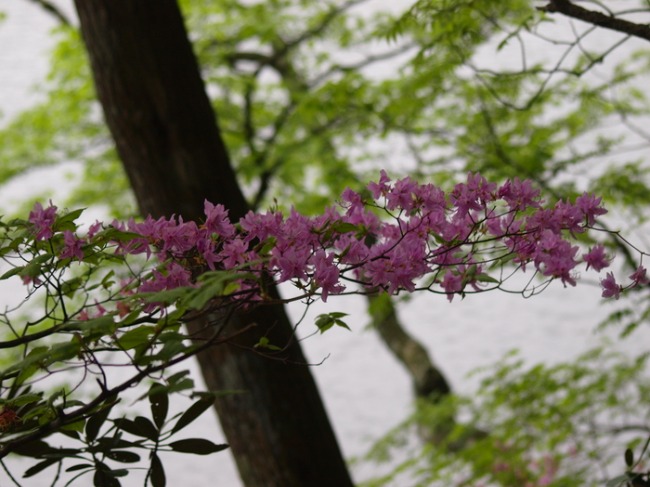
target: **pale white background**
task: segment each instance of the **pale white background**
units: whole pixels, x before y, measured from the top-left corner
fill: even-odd
[[[592,331],[595,325],[612,307],[599,299],[600,292],[594,282],[567,289],[556,283],[541,296],[526,300],[517,296],[494,293],[469,297],[464,301],[456,300],[450,305],[442,296],[422,295],[401,306],[400,315],[410,331],[428,347],[432,356],[459,392],[471,392],[477,385],[477,379],[467,379],[466,374],[474,368],[494,362],[510,349],[519,348],[528,360],[551,362],[566,360],[599,343],[604,338]],[[325,309],[347,311],[352,332],[339,329],[303,341],[309,360],[315,363],[327,358],[323,364],[313,369],[344,452],[347,458],[363,454],[375,439],[405,418],[409,412],[411,396],[409,379],[372,332],[366,330],[365,303],[359,298],[332,298],[326,307],[315,307],[309,312],[312,317]],[[8,18],[0,27],[0,109],[5,115],[4,121],[38,99],[31,88],[41,81],[47,69],[48,30],[55,24],[28,0],[0,0],[0,10],[7,12]],[[201,486],[206,485],[240,486],[232,459],[227,452],[206,457],[187,455],[168,456],[163,459],[168,475],[169,485]],[[55,194],[65,187],[66,175],[39,170],[10,186],[0,188],[0,208],[34,189],[51,186]],[[189,433],[208,436],[217,442],[225,441],[213,415],[208,412]],[[52,483],[51,471],[47,470],[21,485],[40,487]],[[646,349],[648,330],[634,336],[634,343],[626,343],[624,347],[639,351]],[[353,470],[356,480],[362,480],[372,474],[372,467],[360,465]],[[141,477],[131,476],[122,484],[130,486],[142,485]],[[302,326],[303,335],[311,332],[313,320],[308,318]],[[302,311],[300,304],[290,306],[292,315],[298,318]],[[13,485],[0,471],[0,486]],[[91,485],[91,480],[86,478],[73,485]],[[19,460],[11,459],[8,465],[18,465]],[[12,291],[2,287],[3,296]],[[74,170],[75,165],[67,165],[67,171]]]

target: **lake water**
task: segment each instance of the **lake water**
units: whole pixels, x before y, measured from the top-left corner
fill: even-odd
[[[603,337],[593,332],[594,326],[613,306],[599,300],[600,291],[595,284],[581,283],[578,287],[565,289],[556,282],[543,295],[530,299],[498,293],[470,296],[463,301],[456,299],[450,304],[439,295],[421,295],[400,306],[400,314],[409,331],[422,342],[458,392],[469,393],[477,386],[476,379],[467,379],[465,374],[479,366],[493,363],[509,350],[517,347],[529,361],[554,362],[568,360],[600,342]],[[310,362],[323,364],[312,368],[346,457],[363,454],[372,442],[403,419],[410,412],[411,396],[409,378],[386,350],[375,334],[368,330],[363,298],[331,298],[327,306],[314,306],[301,328],[304,336],[312,331],[313,316],[327,309],[347,312],[352,331],[338,329],[304,340],[303,344]],[[8,11],[8,18],[0,27],[0,111],[11,116],[38,99],[29,88],[44,76],[47,68],[45,53],[49,44],[48,31],[53,24],[32,2],[17,0],[0,0],[0,11]],[[163,457],[170,485],[204,486],[211,485],[240,486],[232,459],[227,452],[208,456],[170,455]],[[50,172],[40,173],[2,190],[1,206],[46,180],[55,187],[61,186],[61,176]],[[214,415],[208,413],[188,431],[188,435],[208,435],[216,442],[225,442]],[[22,485],[39,487],[49,485],[52,479],[50,470],[26,481]],[[625,345],[629,349],[642,351],[649,335],[644,332]],[[361,465],[354,470],[355,478],[361,480],[371,473],[370,467]],[[142,477],[129,476],[123,485],[132,486],[142,485]],[[297,303],[289,308],[296,320],[303,311]],[[5,473],[0,471],[0,486],[12,485]],[[16,459],[8,459],[8,466],[28,464]],[[73,485],[90,485],[87,479]],[[199,378],[194,366],[191,372]]]

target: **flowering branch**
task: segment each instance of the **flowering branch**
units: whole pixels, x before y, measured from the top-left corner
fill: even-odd
[[[11,450],[21,453],[37,450],[20,447],[82,421],[86,436],[71,434],[88,445],[73,453],[92,455],[94,469],[105,475],[119,475],[96,459],[99,426],[89,421],[112,406],[108,399],[147,378],[156,380],[158,397],[194,387],[165,372],[170,365],[191,357],[207,346],[224,343],[223,320],[209,320],[213,313],[226,317],[237,308],[260,306],[276,302],[266,291],[268,282],[292,282],[300,294],[283,302],[300,299],[306,303],[344,293],[411,292],[422,290],[445,294],[450,302],[457,295],[503,288],[508,277],[519,271],[533,270],[531,281],[521,292],[537,293],[534,276],[574,286],[579,264],[596,273],[608,267],[612,259],[599,243],[580,253],[577,238],[593,229],[595,218],[605,213],[598,198],[584,193],[573,202],[561,201],[548,206],[530,181],[511,180],[499,186],[474,173],[447,193],[431,184],[420,184],[409,178],[393,181],[382,171],[379,181],[370,183],[364,195],[346,189],[338,203],[312,219],[292,210],[286,218],[281,212],[250,213],[234,224],[223,206],[205,202],[205,222],[198,223],[175,217],[92,225],[84,234],[76,222],[82,210],[60,215],[55,206],[36,203],[27,220],[0,221],[0,256],[10,267],[0,279],[20,278],[27,288],[27,302],[41,295],[45,311],[36,320],[17,327],[13,315],[22,305],[0,314],[0,320],[11,333],[0,344],[0,348],[16,353],[16,362],[0,370],[0,426],[0,458]],[[649,282],[641,260],[627,285],[618,284],[612,271],[601,281],[603,297],[618,298],[623,290]],[[104,435],[139,434],[153,441],[153,458],[166,423],[162,420],[144,433],[123,420],[113,420],[114,427],[102,430]],[[201,315],[208,317],[211,338],[198,340],[184,332],[180,325]],[[81,371],[75,387],[46,394],[48,381],[61,372],[71,373]],[[347,327],[340,312],[321,315],[315,322],[321,333],[335,325]],[[86,403],[72,397],[93,376],[98,376],[95,398]],[[122,383],[108,373],[111,367],[132,367],[137,373]],[[255,349],[282,350],[261,336]],[[64,456],[39,465],[43,468],[63,460]],[[39,393],[33,388],[47,378]],[[107,446],[106,457],[113,455]]]

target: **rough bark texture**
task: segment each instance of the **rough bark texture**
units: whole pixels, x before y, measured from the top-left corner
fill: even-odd
[[[156,216],[176,214],[186,219],[201,219],[204,198],[227,206],[233,219],[242,216],[248,208],[234,175],[187,36],[179,9],[174,0],[75,0],[84,40],[89,54],[99,98],[108,124],[134,190],[141,212]],[[245,315],[238,314],[228,324],[230,331],[256,322],[256,329],[239,337],[236,343],[211,349],[198,357],[208,388],[216,390],[244,390],[243,394],[229,395],[217,401],[216,407],[245,485],[262,487],[349,486],[351,481],[309,368],[303,365],[306,361],[298,344],[292,341],[292,327],[282,307],[266,307]],[[279,361],[257,356],[250,348],[263,333],[275,344],[291,344]],[[191,332],[201,330],[201,323],[189,325]]]

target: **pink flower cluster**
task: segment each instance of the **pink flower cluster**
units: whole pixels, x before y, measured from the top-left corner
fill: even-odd
[[[471,173],[448,194],[432,184],[421,184],[408,177],[392,182],[383,170],[378,180],[367,185],[373,200],[365,202],[360,194],[348,189],[342,195],[340,203],[311,218],[292,210],[286,218],[281,212],[249,213],[234,225],[223,206],[205,202],[205,221],[202,225],[176,217],[112,223],[114,228],[135,233],[138,237],[117,243],[119,253],[155,255],[161,264],[141,281],[140,291],[156,291],[194,285],[196,276],[205,269],[243,271],[259,276],[266,273],[279,282],[291,281],[307,294],[320,294],[325,302],[329,295],[344,292],[350,283],[394,293],[422,288],[445,293],[450,301],[469,286],[476,291],[498,286],[501,280],[489,275],[488,269],[510,261],[524,270],[530,265],[543,276],[575,286],[575,267],[582,262],[598,273],[611,262],[602,245],[596,245],[580,257],[571,240],[594,224],[595,218],[605,213],[600,199],[585,193],[573,203],[561,201],[548,208],[530,181],[511,180],[499,186]],[[51,237],[56,207],[44,209],[38,203],[28,220],[34,225],[37,240]],[[83,258],[82,239],[66,231],[60,258]],[[602,282],[604,297],[618,297],[622,289],[610,272]],[[259,299],[259,281],[251,279],[239,283],[247,299]],[[647,283],[646,270],[640,266],[632,276],[632,285]]]

